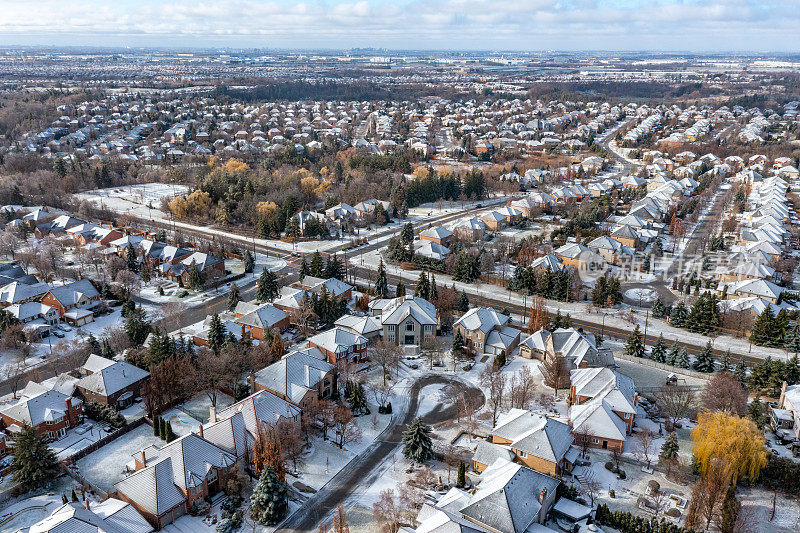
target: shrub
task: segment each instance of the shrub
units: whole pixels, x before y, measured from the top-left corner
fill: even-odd
[[[87,399],[84,404],[84,411],[87,417],[96,421],[106,422],[116,428],[124,426],[126,422],[124,416],[112,406],[104,405],[98,403],[92,400]]]
[[[609,489],[609,497],[611,498],[615,498],[615,490],[613,489]]]
[[[627,477],[626,473],[623,469],[619,469],[618,474],[619,479],[623,480]]]
[[[613,472],[614,470],[614,466],[613,462],[609,461],[604,464],[606,469]]]

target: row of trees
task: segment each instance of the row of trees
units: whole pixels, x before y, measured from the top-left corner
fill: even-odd
[[[513,276],[509,282],[508,289],[520,292],[525,292],[529,295],[537,295],[544,298],[562,301],[567,301],[573,291],[574,282],[571,270],[566,268],[553,272],[549,267],[538,270],[520,265],[515,268]]]

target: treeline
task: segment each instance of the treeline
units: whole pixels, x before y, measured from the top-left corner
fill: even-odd
[[[342,82],[327,80],[322,81],[279,81],[260,84],[254,87],[241,88],[224,85],[217,86],[212,93],[212,97],[223,103],[234,101],[250,103],[256,102],[288,100],[293,101],[305,99],[330,100],[384,100],[396,97],[391,91],[372,82],[365,81]]]
[[[530,295],[535,295],[550,299],[561,301],[568,301],[572,288],[572,276],[570,270],[565,268],[559,271],[553,272],[549,267],[536,270],[529,266],[518,265],[515,269],[513,276],[508,285],[508,289],[518,292],[525,292]]]

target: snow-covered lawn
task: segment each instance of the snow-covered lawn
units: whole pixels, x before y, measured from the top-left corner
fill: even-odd
[[[198,432],[201,425],[201,423],[193,417],[180,409],[176,407],[169,410],[160,415],[164,420],[170,423],[176,436],[180,437],[194,432]]]
[[[115,483],[124,479],[126,466],[133,471],[133,454],[151,445],[163,446],[164,441],[153,435],[153,428],[147,424],[143,425],[118,438],[78,461],[77,466],[80,473],[93,485],[105,491],[112,490]]]
[[[50,447],[55,451],[59,460],[67,458],[111,433],[104,430],[110,426],[106,423],[101,423],[86,419],[81,425],[70,429],[65,437],[59,440],[50,443]]]
[[[204,393],[199,393],[176,408],[181,411],[191,418],[204,424],[209,421],[211,402],[210,398]],[[234,399],[230,396],[219,391],[216,396],[216,408],[217,412],[228,407],[234,403]]]

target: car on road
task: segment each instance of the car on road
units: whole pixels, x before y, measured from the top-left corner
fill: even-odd
[[[59,330],[57,329],[52,329],[51,331],[53,335],[57,337],[58,338],[64,338],[65,336],[65,334]]]

